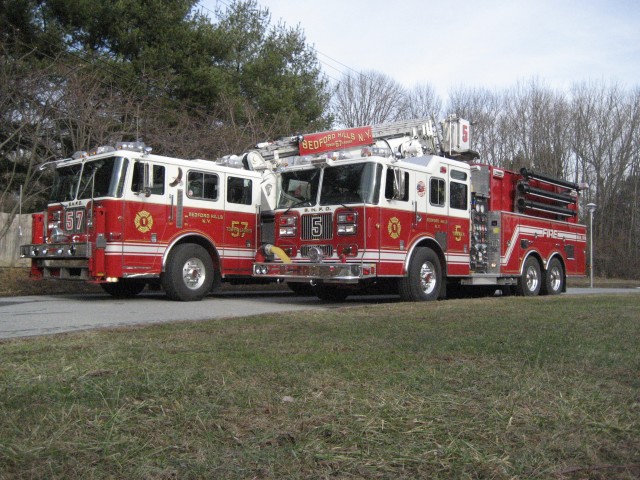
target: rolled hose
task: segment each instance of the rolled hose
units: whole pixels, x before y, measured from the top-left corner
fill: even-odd
[[[292,261],[282,249],[273,245],[267,244],[264,246],[264,250],[266,254],[273,254],[275,255],[282,260],[283,263],[287,263],[288,264],[292,263]]]

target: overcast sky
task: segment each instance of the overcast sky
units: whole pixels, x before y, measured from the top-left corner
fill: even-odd
[[[384,73],[409,88],[419,83],[431,84],[444,99],[449,91],[458,87],[510,88],[521,81],[535,79],[555,89],[568,89],[574,82],[591,81],[616,82],[626,88],[640,87],[640,0],[400,0],[258,0],[259,5],[269,8],[274,25],[280,19],[289,26],[300,26],[306,35],[307,43],[315,48],[324,71],[331,79],[338,80],[344,75],[373,70]],[[203,0],[200,4],[212,10],[229,4],[231,0]]]

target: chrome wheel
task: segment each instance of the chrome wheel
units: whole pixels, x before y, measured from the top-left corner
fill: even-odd
[[[559,291],[560,287],[562,284],[562,274],[558,268],[554,268],[549,271],[549,284],[550,290],[555,291]]]
[[[537,290],[540,280],[538,271],[531,266],[527,268],[525,273],[527,290],[531,292]]]
[[[184,283],[187,288],[194,290],[199,288],[205,283],[206,276],[204,263],[199,258],[193,257],[187,260],[184,265],[182,270]]]
[[[420,269],[419,275],[420,281],[420,285],[422,292],[426,295],[430,295],[435,289],[437,285],[437,278],[435,273],[435,269],[434,264],[428,261],[423,263]]]
[[[210,253],[200,245],[190,244],[182,244],[174,247],[169,257],[164,271],[161,277],[161,283],[170,299],[182,301],[189,301],[200,300],[212,289],[215,276],[214,266]]]
[[[440,295],[443,281],[440,263],[438,255],[431,249],[427,247],[419,247],[415,251],[408,268],[407,275],[399,280],[398,287],[398,291],[402,299],[406,301],[430,301],[437,300]]]
[[[540,292],[542,285],[542,277],[540,265],[538,261],[535,257],[529,257],[525,263],[522,276],[519,280],[517,290],[519,295],[528,296],[537,296]]]
[[[548,262],[545,280],[542,290],[542,294],[553,295],[560,294],[565,288],[565,277],[564,268],[561,262],[558,258],[553,258]]]

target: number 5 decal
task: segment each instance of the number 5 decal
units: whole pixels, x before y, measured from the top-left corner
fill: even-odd
[[[312,236],[315,237],[320,237],[322,234],[322,218],[318,216],[314,217],[312,217]]]

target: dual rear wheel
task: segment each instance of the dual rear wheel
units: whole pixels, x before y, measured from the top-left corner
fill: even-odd
[[[438,299],[442,292],[443,279],[441,262],[437,254],[431,248],[423,247],[416,251],[410,263],[407,276],[399,280],[399,291],[402,299],[406,301],[429,301]],[[556,256],[548,262],[547,269],[543,271],[539,262],[535,257],[529,257],[525,263],[522,276],[519,280],[516,291],[519,295],[527,296],[548,295],[559,295],[565,288],[565,271],[562,263]]]
[[[519,295],[526,296],[536,296],[540,294],[547,295],[558,295],[564,290],[565,278],[564,268],[561,262],[555,257],[548,262],[547,268],[543,273],[539,261],[534,257],[529,257],[525,263],[522,275],[518,282],[516,290]]]

